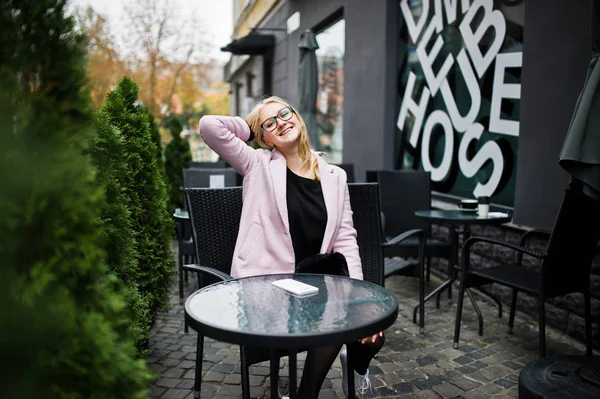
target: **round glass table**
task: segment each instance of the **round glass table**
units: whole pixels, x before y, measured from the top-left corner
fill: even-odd
[[[395,322],[398,312],[398,302],[393,294],[381,286],[365,281],[329,275],[297,274],[259,276],[232,280],[211,285],[195,292],[185,301],[185,317],[188,325],[199,333],[196,369],[196,379],[198,391],[202,360],[202,345],[200,337],[206,336],[218,340],[241,345],[263,346],[271,349],[271,393],[277,395],[277,377],[279,358],[275,359],[275,349],[290,349],[290,376],[296,376],[295,354],[298,347],[310,351],[316,348],[353,342],[386,329]],[[273,281],[291,278],[318,288],[318,293],[305,297],[298,297],[272,285]],[[290,378],[290,395],[295,397],[295,378]],[[308,365],[310,372],[314,372],[314,365]]]
[[[470,225],[497,225],[510,222],[513,218],[510,214],[502,212],[489,212],[486,217],[480,217],[476,209],[474,211],[458,210],[424,210],[415,212],[416,216],[434,223],[449,225],[450,257],[448,264],[448,279],[430,293],[424,298],[423,303],[436,295],[436,307],[440,308],[440,296],[442,292],[447,289],[449,300],[452,296],[452,285],[458,276],[457,268],[458,266],[458,253],[460,249],[457,227],[462,226],[463,240],[467,240],[470,235]],[[483,327],[483,321],[481,313],[469,288],[466,292],[478,316],[479,322],[479,330],[481,336]],[[501,314],[502,310],[502,306],[499,300],[482,289],[477,290],[489,297],[497,303]],[[416,317],[420,304],[414,308],[413,315],[413,321],[416,322]],[[420,332],[423,333],[423,327]]]

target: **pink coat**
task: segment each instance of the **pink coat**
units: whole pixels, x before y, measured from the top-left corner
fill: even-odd
[[[290,234],[286,196],[286,177],[287,167],[285,157],[277,150],[270,151],[262,149],[257,150],[245,144],[251,134],[248,125],[241,117],[203,116],[200,121],[200,131],[206,143],[238,172],[243,176],[243,206],[239,231],[232,264],[231,275],[236,278],[266,274],[293,273],[295,269],[295,258]],[[320,253],[340,252],[345,256],[348,264],[350,277],[362,280],[362,269],[350,205],[346,173],[340,168],[329,164],[318,155],[320,179],[328,217]]]

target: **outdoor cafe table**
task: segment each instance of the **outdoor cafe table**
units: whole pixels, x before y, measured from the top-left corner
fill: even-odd
[[[199,395],[202,368],[203,336],[234,344],[264,347],[271,349],[271,398],[277,398],[279,359],[276,349],[289,351],[290,398],[296,397],[296,354],[299,347],[308,351],[307,362],[313,361],[304,367],[313,377],[308,380],[315,384],[314,348],[354,342],[384,330],[393,324],[398,315],[398,303],[394,295],[381,286],[365,281],[329,275],[303,274],[277,274],[235,279],[210,285],[193,293],[185,302],[185,318],[190,327],[199,333],[198,346],[196,357],[196,379],[194,393]],[[305,297],[296,297],[272,285],[275,280],[291,278],[319,288],[318,293]],[[354,390],[350,389],[350,393],[354,398]],[[349,376],[353,383],[353,372]]]
[[[452,285],[458,276],[458,253],[460,249],[459,240],[458,226],[463,226],[463,240],[467,240],[470,235],[470,226],[475,225],[497,225],[510,222],[512,218],[509,214],[501,212],[489,212],[487,217],[481,217],[476,211],[456,210],[423,210],[414,212],[416,216],[427,220],[434,223],[449,225],[450,257],[448,267],[448,274],[449,278],[424,298],[424,302],[428,301],[431,297],[436,296],[436,307],[439,308],[440,300],[440,294],[446,289],[448,289],[448,298],[451,298],[451,293]],[[480,321],[480,332],[482,328],[482,317],[480,311],[470,290],[465,290],[474,307]],[[501,306],[498,300],[483,290],[478,290],[488,296]],[[415,319],[419,304],[414,310],[414,317]]]

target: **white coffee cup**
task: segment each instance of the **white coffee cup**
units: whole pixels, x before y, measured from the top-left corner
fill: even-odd
[[[488,217],[489,211],[489,204],[478,204],[478,213],[479,217],[486,218]]]

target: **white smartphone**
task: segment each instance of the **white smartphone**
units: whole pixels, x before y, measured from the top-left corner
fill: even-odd
[[[318,293],[318,287],[312,286],[293,279],[283,279],[272,282],[273,285],[290,293],[297,296],[303,297],[311,295]]]

